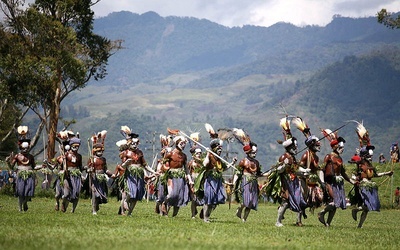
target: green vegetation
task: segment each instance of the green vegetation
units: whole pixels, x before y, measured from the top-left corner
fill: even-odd
[[[162,217],[154,213],[155,203],[144,200],[138,203],[131,217],[117,215],[119,203],[114,196],[109,198],[109,203],[101,205],[97,217],[91,214],[90,199],[81,199],[74,214],[70,214],[70,207],[65,214],[54,211],[54,200],[46,191],[44,196],[42,191],[37,189],[37,194],[29,204],[29,211],[21,213],[17,211],[17,198],[4,194],[0,194],[0,244],[3,249],[186,249],[358,249],[397,249],[400,244],[398,216],[400,210],[391,208],[391,178],[382,177],[374,180],[379,184],[382,207],[381,212],[370,212],[362,230],[356,228],[357,224],[351,217],[351,209],[338,210],[330,228],[326,228],[321,225],[316,216],[307,211],[308,218],[303,221],[306,226],[299,228],[294,225],[296,218],[294,213],[288,210],[285,216],[284,227],[280,228],[275,227],[277,204],[261,202],[257,211],[252,211],[246,223],[242,223],[235,215],[236,207],[234,202],[229,210],[228,204],[218,206],[211,216],[212,223],[205,223],[198,218],[191,219],[189,206],[182,208],[176,218]],[[400,185],[400,170],[393,177],[395,187]],[[380,171],[386,170],[392,166],[388,164],[380,166]],[[350,191],[350,186],[346,183],[346,191]],[[351,173],[351,166],[347,171]],[[395,169],[399,168],[396,164]]]
[[[228,204],[220,205],[211,216],[212,223],[205,223],[198,218],[191,220],[189,207],[182,208],[177,217],[173,218],[161,217],[154,213],[155,202],[144,202],[138,203],[131,217],[119,216],[117,212],[119,203],[113,198],[108,204],[101,205],[100,211],[96,217],[90,213],[90,200],[81,199],[75,214],[57,212],[53,210],[55,200],[46,198],[34,198],[27,212],[21,213],[17,211],[17,198],[1,195],[0,200],[2,219],[0,223],[0,242],[3,249],[267,249],[396,249],[400,243],[398,218],[399,210],[383,210],[379,213],[370,213],[363,229],[356,229],[356,222],[352,220],[350,209],[338,211],[331,228],[325,228],[318,221],[316,215],[309,214],[308,219],[304,220],[305,226],[301,228],[294,226],[295,214],[289,211],[285,214],[284,228],[275,228],[277,204],[260,204],[257,212],[252,211],[247,222],[243,224],[235,215],[235,204],[229,211]]]

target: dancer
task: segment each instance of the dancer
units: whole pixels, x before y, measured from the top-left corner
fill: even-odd
[[[145,174],[145,170],[151,173],[151,174],[155,174],[155,171],[149,167],[145,159],[142,151],[138,147],[140,141],[138,134],[132,133],[130,128],[126,126],[121,126],[121,132],[125,137],[127,144],[129,148],[120,153],[120,157],[122,162],[122,168],[126,169],[125,173],[125,177],[123,187],[122,199],[122,203],[127,202],[128,208],[127,215],[130,216],[137,203],[137,201],[141,201],[143,199],[145,192],[145,182],[144,178]],[[122,205],[121,210],[122,208],[121,214],[126,215],[125,206]]]
[[[319,163],[319,158],[317,154],[320,150],[321,145],[319,139],[314,135],[312,135],[310,129],[306,123],[299,117],[295,117],[292,121],[301,132],[302,132],[306,139],[305,142],[307,149],[300,158],[299,165],[306,169],[310,169],[310,172],[305,175],[300,176],[301,184],[302,184],[304,200],[306,201],[307,205],[310,209],[311,213],[314,214],[314,209],[320,207],[323,201],[323,191],[320,185],[322,185],[321,179],[323,178],[323,173],[320,168]],[[306,217],[305,211],[303,211],[303,217]]]
[[[167,180],[166,176],[163,171],[165,168],[163,159],[166,154],[172,151],[172,149],[171,145],[173,141],[173,137],[171,134],[167,135],[160,134],[161,151],[160,152],[161,157],[158,161],[156,169],[157,175],[155,181],[156,204],[155,208],[155,212],[161,216],[167,216],[167,212],[165,206],[163,206],[165,199],[167,195]]]
[[[106,158],[103,156],[104,150],[104,143],[107,131],[104,130],[99,133],[91,137],[92,143],[93,141],[92,152],[93,156],[89,158],[88,162],[87,171],[89,174],[89,181],[91,193],[92,209],[92,214],[96,215],[99,209],[99,204],[104,204],[108,202],[107,197],[108,190],[107,183],[107,179],[106,174],[109,178],[112,174],[107,168]]]
[[[373,177],[391,176],[394,172],[392,171],[378,173],[376,169],[372,164],[373,149],[374,151],[375,147],[371,144],[368,131],[365,128],[362,123],[358,123],[356,132],[357,133],[361,148],[359,154],[361,160],[356,162],[357,168],[356,175],[356,179],[359,183],[358,187],[356,187],[356,198],[358,202],[357,207],[352,210],[352,216],[355,221],[357,221],[357,213],[362,211],[357,228],[362,228],[364,222],[365,222],[367,215],[369,211],[380,211],[380,202],[378,194],[378,187],[376,183],[372,181]]]
[[[202,210],[200,216],[203,217],[204,222],[210,222],[210,218],[211,212],[215,209],[218,204],[224,204],[226,200],[226,194],[225,189],[223,183],[223,179],[222,174],[228,167],[232,166],[236,163],[237,159],[234,157],[232,162],[227,164],[220,156],[222,152],[223,141],[218,138],[218,134],[214,130],[210,124],[206,124],[206,128],[210,135],[212,140],[210,142],[210,149],[207,153],[203,161],[204,170],[197,179],[195,186],[202,186],[198,188],[195,188],[196,194],[200,197],[204,198],[204,205]]]
[[[308,174],[311,170],[299,166],[295,157],[297,153],[297,139],[292,136],[290,129],[290,121],[287,116],[280,120],[280,125],[282,128],[286,140],[281,143],[285,149],[285,153],[279,157],[276,170],[280,178],[281,190],[280,194],[281,202],[278,211],[277,221],[275,225],[278,227],[283,227],[282,221],[285,213],[288,208],[297,214],[296,226],[303,227],[302,219],[303,213],[306,207],[306,203],[303,198],[301,184],[297,175],[302,174]]]
[[[60,179],[59,180],[59,184],[61,187],[62,192],[56,194],[57,198],[56,199],[57,201],[56,210],[58,210],[59,202],[59,198],[62,198],[61,211],[65,213],[70,202],[72,203],[72,207],[71,212],[74,213],[76,209],[79,200],[79,196],[81,191],[82,181],[82,172],[83,168],[82,163],[82,156],[78,152],[81,142],[80,138],[76,137],[69,138],[68,142],[69,146],[64,148],[68,151],[63,152],[61,148],[61,155],[57,159],[58,166],[60,171],[59,172]]]
[[[165,198],[162,209],[163,213],[168,214],[170,208],[173,207],[173,212],[172,217],[174,217],[178,214],[180,207],[186,206],[188,203],[190,198],[189,195],[189,188],[188,184],[193,186],[193,182],[190,175],[189,171],[187,167],[187,156],[183,151],[186,145],[187,141],[185,137],[181,136],[175,136],[174,138],[175,148],[170,152],[166,153],[163,159],[164,164],[162,170],[162,172],[166,175],[167,181],[167,195]]]
[[[203,169],[203,167],[202,163],[204,159],[203,160],[202,149],[199,147],[193,146],[190,150],[192,157],[188,164],[189,171],[193,182],[195,182],[199,175],[199,174]],[[191,199],[191,216],[193,220],[198,213],[197,207],[199,206],[203,206],[204,205],[204,201],[198,197],[196,195],[194,191],[194,185],[191,185],[191,191],[190,189]]]
[[[330,141],[330,145],[332,149],[331,153],[326,155],[324,159],[324,164],[323,171],[324,175],[321,181],[325,187],[328,194],[328,203],[324,209],[318,213],[318,219],[323,225],[327,227],[331,226],[332,221],[336,212],[337,208],[346,209],[346,196],[344,188],[344,179],[354,185],[356,182],[350,178],[346,173],[341,155],[343,153],[345,140],[341,137],[338,137],[337,132],[335,133],[328,129],[325,129],[321,131],[325,137]],[[325,214],[328,213],[327,221],[325,219]]]
[[[18,138],[18,144],[20,152],[16,154],[11,153],[11,155],[5,159],[10,169],[14,170],[15,165],[17,165],[16,172],[17,170],[17,175],[15,187],[15,194],[18,198],[18,204],[20,213],[28,210],[28,203],[34,195],[35,189],[35,179],[36,177],[34,172],[35,168],[35,161],[33,156],[29,152],[31,139],[30,138],[28,128],[27,126],[20,126],[17,128]]]
[[[125,198],[124,196],[124,200],[122,197],[125,191],[125,170],[122,166],[122,163],[118,163],[113,174],[112,173],[111,177],[113,180],[111,185],[112,191],[117,197],[117,201],[120,201],[120,207],[119,205],[118,215],[126,215],[121,211],[125,211],[129,209]],[[119,155],[120,159],[124,151],[128,149],[127,141],[128,140],[124,139],[116,142],[119,151]]]
[[[257,210],[259,194],[259,187],[257,179],[261,174],[261,170],[259,162],[256,158],[257,150],[257,145],[253,142],[249,142],[249,144],[243,146],[243,150],[247,156],[241,160],[238,165],[239,174],[235,175],[235,180],[238,177],[234,182],[236,187],[235,191],[236,199],[240,204],[237,210],[236,215],[238,217],[245,223],[247,219],[251,210]]]

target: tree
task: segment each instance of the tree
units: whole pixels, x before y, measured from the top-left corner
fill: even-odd
[[[9,95],[16,103],[32,110],[40,118],[40,124],[32,141],[36,143],[43,127],[48,134],[47,151],[47,158],[54,158],[56,145],[56,136],[60,117],[61,103],[66,96],[76,90],[84,88],[90,79],[98,80],[106,77],[106,67],[109,57],[120,47],[120,42],[114,42],[93,33],[94,12],[90,8],[101,0],[38,0],[25,8],[25,0],[0,0],[0,7],[6,17],[5,22],[0,24],[0,81]]]
[[[388,27],[393,29],[397,28],[396,29],[400,28],[400,15],[398,15],[395,19],[394,17],[394,13],[387,12],[387,10],[386,9],[382,9],[381,11],[377,13],[378,22],[383,24]]]

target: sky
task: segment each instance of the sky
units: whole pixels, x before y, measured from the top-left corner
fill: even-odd
[[[149,11],[153,11],[164,17],[170,16],[187,17],[193,17],[201,19],[206,19],[224,26],[231,27],[249,25],[263,26],[268,27],[279,22],[284,22],[291,23],[297,26],[315,25],[324,26],[331,22],[334,15],[340,15],[344,17],[353,17],[353,18],[374,16],[383,8],[390,12],[400,12],[400,0],[99,0],[101,1],[91,8],[95,11],[95,18],[107,16],[110,12],[127,11],[139,14],[145,13]]]

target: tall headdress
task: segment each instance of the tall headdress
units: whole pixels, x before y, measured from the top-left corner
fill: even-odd
[[[282,132],[284,137],[284,141],[278,140],[278,143],[283,145],[286,148],[292,145],[296,140],[295,136],[294,138],[291,132],[290,121],[288,116],[284,116],[286,117],[280,119],[280,127],[281,127],[283,131]]]
[[[356,135],[357,134],[360,146],[360,150],[359,152],[360,156],[372,155],[372,151],[370,152],[368,151],[376,149],[375,148],[371,143],[368,131],[364,126],[362,122],[355,121],[353,121],[357,123],[356,131]]]
[[[28,126],[19,126],[17,129],[18,137],[18,141],[24,142],[22,141],[29,142],[30,142],[31,138],[30,138]]]
[[[97,133],[97,134],[92,135],[91,139],[93,147],[93,152],[100,150],[104,150],[105,139],[106,137],[107,132],[106,130],[102,130],[102,131]]]
[[[301,117],[296,117],[292,119],[292,123],[296,125],[297,129],[300,130],[305,137],[306,138],[305,143],[307,147],[311,147],[315,145],[319,140],[319,138],[312,134],[309,127]]]
[[[190,152],[193,154],[196,150],[200,150],[201,153],[201,150],[198,145],[199,144],[196,144],[201,142],[201,139],[200,132],[193,132],[189,135],[190,141],[189,139],[190,148]]]
[[[372,149],[375,147],[371,145],[371,143],[368,131],[364,126],[362,122],[361,123],[356,121],[355,121],[357,124],[356,131],[359,141],[360,146],[361,148],[365,146],[366,147],[368,147]]]
[[[253,148],[251,147],[256,146],[254,142],[253,144],[249,135],[242,129],[234,128],[232,129],[234,137],[243,145],[243,151],[246,153],[251,152]],[[255,147],[254,149],[256,149]]]
[[[283,131],[282,131],[284,138],[283,142],[293,137],[290,128],[291,130],[290,123],[290,119],[289,121],[288,116],[284,116],[286,117],[280,119],[280,127],[281,127]]]
[[[131,128],[130,128],[127,126],[121,126],[120,133],[124,136],[127,141],[131,141],[134,140],[139,141],[138,136],[139,138],[139,135],[135,133],[132,132]]]
[[[335,132],[329,129],[320,129],[322,134],[323,134],[324,138],[327,138],[330,143],[330,145],[332,148],[336,148],[339,144],[347,142],[342,137],[338,136],[337,131]]]
[[[159,136],[161,147],[162,148],[168,147],[172,145],[171,144],[173,137],[171,135],[167,135],[161,134]]]
[[[59,142],[63,145],[63,149],[68,150],[69,150],[70,140],[76,136],[74,132],[70,130],[63,129],[62,131],[57,132],[57,135],[56,135],[59,140]]]
[[[308,126],[301,117],[296,117],[292,119],[292,123],[297,127],[297,129],[301,131],[303,135],[307,138],[310,136],[311,136],[310,128]]]
[[[31,140],[29,132],[28,126],[20,126],[17,128],[18,146],[21,148],[28,148],[30,145]]]
[[[205,123],[205,126],[206,130],[209,134],[211,139],[210,144],[211,149],[213,149],[219,146],[221,146],[223,145],[223,141],[218,137],[218,134],[214,129],[211,124],[207,123]]]

